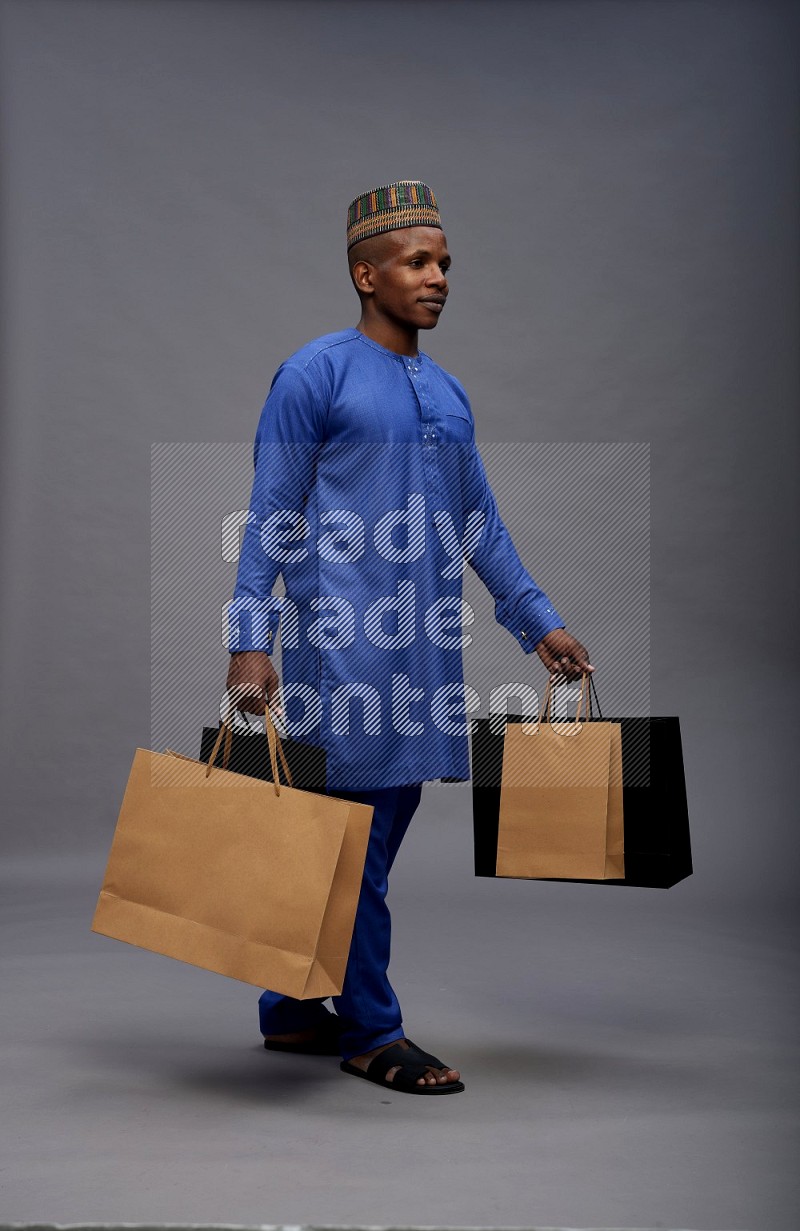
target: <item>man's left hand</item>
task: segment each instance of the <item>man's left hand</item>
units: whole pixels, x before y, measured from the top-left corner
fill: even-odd
[[[535,647],[540,659],[553,676],[565,677],[567,681],[579,680],[584,673],[590,674],[596,669],[590,664],[588,652],[580,642],[563,629],[555,629],[548,633]]]

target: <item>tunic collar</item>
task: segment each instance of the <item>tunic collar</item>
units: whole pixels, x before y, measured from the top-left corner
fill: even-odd
[[[368,337],[355,327],[350,331],[354,337],[358,338],[369,346],[381,353],[407,365],[412,362],[418,364],[424,359],[429,357],[422,352],[420,350],[416,356],[401,355],[384,347]]]

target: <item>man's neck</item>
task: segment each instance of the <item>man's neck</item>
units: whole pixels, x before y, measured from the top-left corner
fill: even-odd
[[[418,331],[414,329],[407,329],[396,323],[380,318],[365,318],[363,314],[356,327],[364,335],[385,348],[401,355],[416,357],[418,353]]]

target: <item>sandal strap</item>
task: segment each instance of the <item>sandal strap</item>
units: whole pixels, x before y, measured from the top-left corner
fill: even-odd
[[[425,1051],[414,1043],[410,1039],[406,1038],[409,1047],[418,1061],[436,1068],[447,1069],[451,1068],[434,1055]]]
[[[398,1043],[387,1048],[374,1057],[367,1069],[367,1075],[371,1080],[389,1085],[397,1084],[404,1085],[415,1084],[419,1078],[427,1075],[427,1065],[420,1062],[412,1049],[403,1048]],[[391,1068],[399,1066],[400,1070],[390,1082],[386,1082],[386,1075]]]

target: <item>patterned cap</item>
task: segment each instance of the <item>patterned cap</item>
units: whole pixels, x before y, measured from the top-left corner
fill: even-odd
[[[441,228],[441,220],[437,201],[431,189],[420,181],[400,181],[362,194],[355,199],[348,208],[347,221],[347,247],[348,251],[355,243],[374,235],[405,227],[426,226]]]

